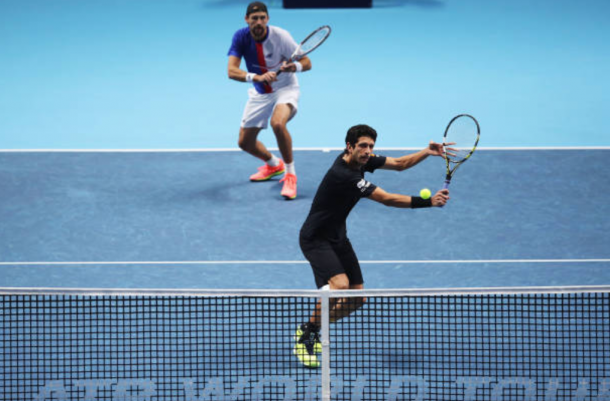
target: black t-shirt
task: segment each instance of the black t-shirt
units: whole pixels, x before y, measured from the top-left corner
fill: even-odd
[[[301,229],[301,237],[305,239],[323,238],[335,242],[346,240],[346,219],[353,208],[362,197],[368,197],[377,187],[364,179],[364,172],[373,172],[384,165],[387,157],[372,155],[366,164],[358,170],[351,170],[343,159],[343,153],[335,161],[323,179],[314,198],[310,212]]]

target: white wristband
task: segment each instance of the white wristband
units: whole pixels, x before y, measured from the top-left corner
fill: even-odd
[[[303,68],[302,64],[298,61],[295,61],[294,64],[296,67],[296,72],[302,72]]]
[[[245,79],[246,82],[252,82],[255,74],[251,73],[247,73]]]

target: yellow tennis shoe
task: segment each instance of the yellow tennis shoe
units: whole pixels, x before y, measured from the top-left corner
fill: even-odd
[[[306,344],[297,342],[292,352],[297,356],[299,360],[305,367],[310,368],[316,368],[320,367],[320,362],[317,357],[316,353],[310,353]]]
[[[292,352],[297,356],[300,362],[307,368],[316,368],[320,367],[320,362],[316,354],[321,353],[322,351],[322,346],[319,339],[318,329],[308,322],[298,328],[294,337],[295,345]]]

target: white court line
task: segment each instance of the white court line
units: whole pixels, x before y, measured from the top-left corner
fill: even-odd
[[[240,148],[204,148],[182,149],[176,149],[0,149],[0,153],[99,153],[161,153],[216,152],[241,152]],[[610,146],[557,146],[555,147],[479,147],[476,151],[526,151],[549,150],[610,150]],[[336,151],[341,151],[345,148],[339,147],[305,147],[303,148],[294,148],[293,151],[319,151],[323,152]],[[376,151],[416,151],[421,149],[421,147],[377,147]],[[278,151],[278,148],[268,148],[272,151]]]
[[[304,260],[263,260],[259,261],[249,260],[219,260],[215,261],[70,261],[60,262],[56,261],[8,262],[0,262],[0,266],[10,266],[63,265],[68,266],[85,265],[264,265],[293,264],[309,264]],[[515,264],[538,263],[610,263],[610,259],[605,259],[498,259],[476,260],[368,260],[360,261],[361,264]]]

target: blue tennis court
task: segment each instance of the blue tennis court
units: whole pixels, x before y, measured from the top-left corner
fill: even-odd
[[[279,182],[249,183],[246,178],[257,162],[238,152],[156,152],[152,153],[96,152],[0,153],[5,193],[2,199],[2,277],[7,286],[190,288],[314,288],[312,273],[298,246],[298,232],[306,215],[319,181],[338,152],[304,151],[296,153],[300,171],[299,198],[289,203],[279,196]],[[444,209],[416,210],[391,209],[367,200],[360,201],[347,225],[355,249],[363,263],[366,285],[371,288],[422,287],[480,287],[515,285],[592,285],[609,283],[609,213],[605,190],[610,183],[604,171],[608,150],[479,151],[458,174],[451,188],[452,200]],[[424,187],[440,186],[444,178],[443,160],[428,160],[408,172],[376,172],[371,179],[386,190],[415,192]],[[390,156],[402,152],[386,151]]]
[[[604,1],[377,0],[372,9],[284,10],[279,1],[269,1],[270,23],[287,29],[298,39],[320,25],[329,24],[334,30],[327,43],[312,55],[313,70],[299,76],[302,92],[298,115],[289,125],[294,141],[299,194],[294,202],[282,199],[278,180],[258,184],[247,181],[260,163],[237,149],[237,135],[248,86],[227,79],[227,52],[233,32],[244,25],[245,0],[122,1],[4,0],[0,4],[0,271],[3,399],[137,400],[170,399],[207,400],[317,399],[326,378],[331,378],[333,399],[368,400],[606,400],[609,396],[608,290],[610,283],[610,179],[606,173],[610,136],[604,118],[610,108],[609,3]],[[305,370],[291,352],[295,327],[310,316],[314,298],[345,296],[316,291],[311,270],[299,249],[298,234],[322,177],[342,149],[346,130],[363,122],[378,130],[377,153],[396,157],[438,141],[452,116],[466,112],[478,117],[482,133],[478,150],[452,180],[450,202],[444,209],[398,210],[363,199],[348,218],[349,235],[362,265],[369,302],[361,311],[328,328],[323,370]],[[367,177],[386,191],[416,195],[421,188],[440,189],[444,179],[444,161],[431,158],[405,173],[379,171]],[[523,290],[478,293],[458,288],[553,287],[539,294]],[[276,140],[268,129],[260,138],[273,149]]]

